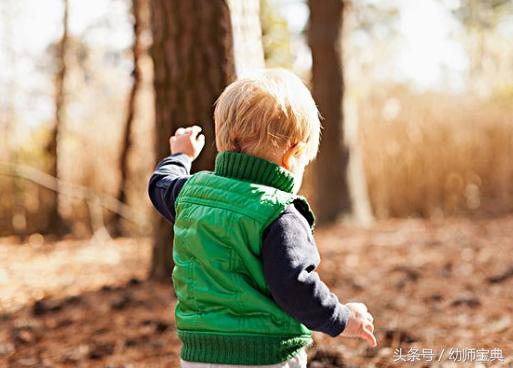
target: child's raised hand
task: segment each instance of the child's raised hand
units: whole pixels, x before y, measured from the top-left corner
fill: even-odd
[[[349,319],[345,328],[340,336],[347,337],[355,337],[360,338],[365,340],[373,347],[377,346],[377,340],[373,334],[374,328],[372,315],[368,311],[366,305],[362,303],[349,303],[345,304],[349,309],[350,311]]]
[[[183,153],[190,157],[192,161],[197,158],[203,148],[205,144],[205,137],[203,134],[199,134],[202,129],[196,125],[191,127],[177,129],[174,136],[170,137],[170,149],[172,154],[179,153]]]

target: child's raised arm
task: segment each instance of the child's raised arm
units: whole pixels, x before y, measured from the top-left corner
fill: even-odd
[[[149,181],[148,193],[153,204],[160,214],[169,221],[173,223],[175,218],[175,202],[182,187],[189,176],[192,162],[200,153],[205,143],[205,138],[201,133],[201,128],[196,126],[185,128],[179,128],[176,132],[174,136],[170,137],[170,149],[172,154],[161,161],[157,166]]]

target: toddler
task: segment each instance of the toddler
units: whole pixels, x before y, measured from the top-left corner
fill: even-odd
[[[172,275],[177,298],[175,313],[178,336],[182,343],[181,354],[181,367],[307,367],[305,348],[311,343],[311,329],[333,336],[359,337],[376,347],[372,315],[362,303],[342,304],[320,279],[316,271],[320,258],[312,233],[315,218],[305,198],[298,195],[305,166],[316,156],[321,128],[317,108],[309,91],[295,74],[282,70],[264,70],[257,76],[238,80],[227,87],[217,101],[214,116],[217,153],[214,172],[203,171],[190,175],[191,164],[206,143],[200,127],[179,128],[170,140],[171,155],[160,162],[150,180],[149,195],[155,207],[174,227],[173,257],[175,266]]]

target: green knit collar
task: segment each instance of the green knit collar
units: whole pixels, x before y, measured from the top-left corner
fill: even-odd
[[[289,171],[270,161],[243,153],[235,152],[225,151],[217,154],[215,162],[215,174],[222,176],[261,184],[273,187],[289,193],[293,193],[294,183],[294,177]]]

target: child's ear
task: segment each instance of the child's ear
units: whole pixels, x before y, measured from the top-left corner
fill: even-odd
[[[296,163],[304,153],[306,146],[303,142],[299,142],[289,147],[285,152],[283,156],[282,162],[282,166],[288,170],[293,172],[293,169],[296,165]]]
[[[307,145],[303,142],[300,142],[295,145],[297,148],[295,152],[295,156],[298,158],[302,157],[305,153]]]

